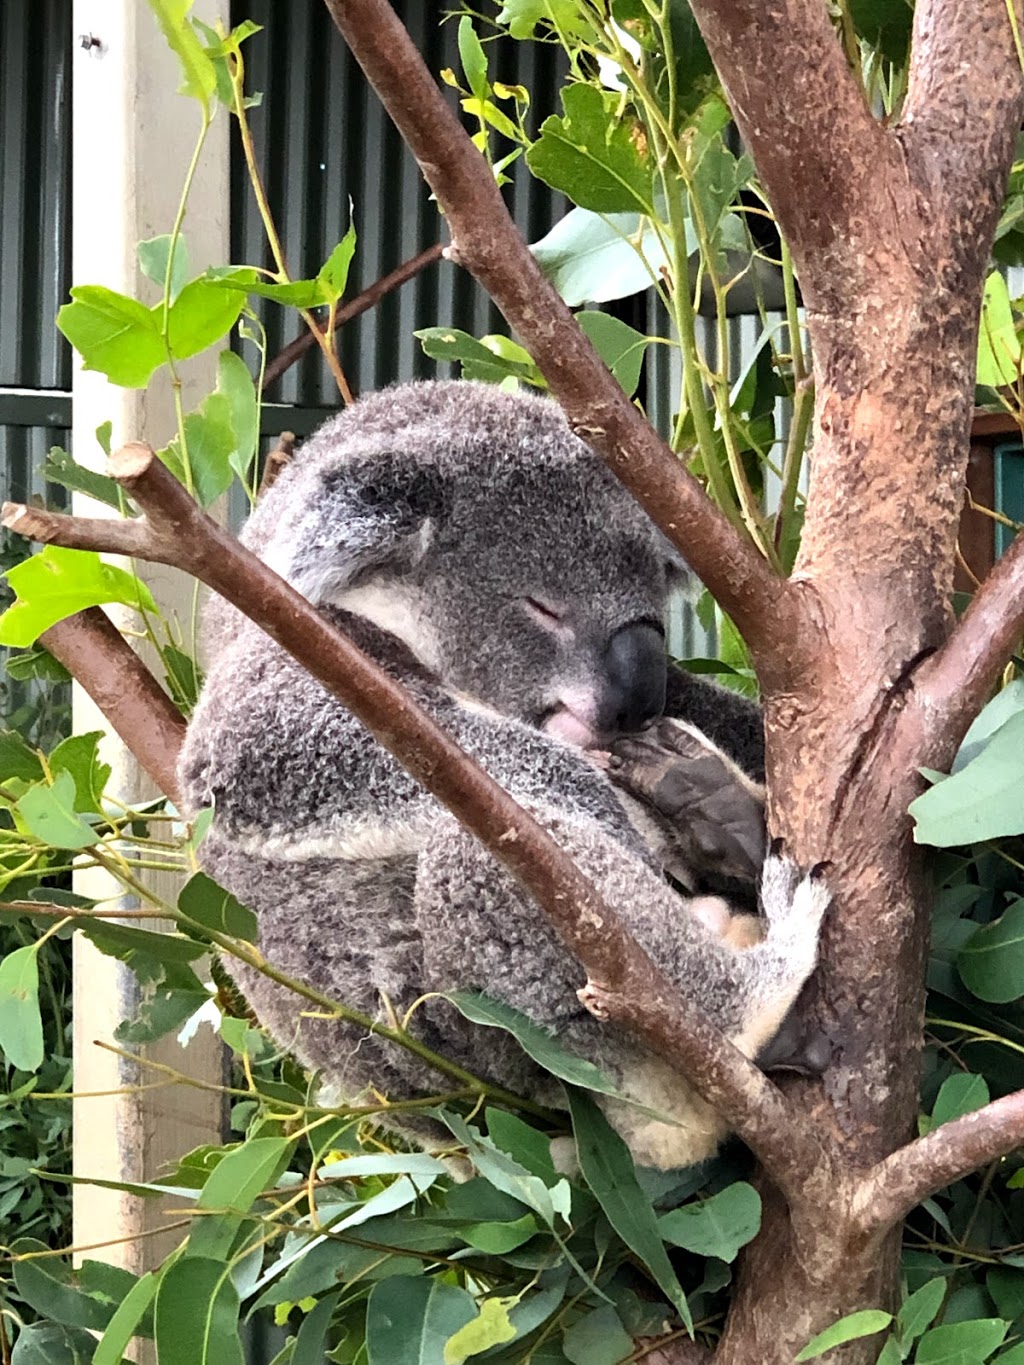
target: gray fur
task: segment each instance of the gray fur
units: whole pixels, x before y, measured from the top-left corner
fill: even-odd
[[[468,383],[407,385],[364,400],[321,429],[278,480],[249,524],[244,538],[389,671],[573,855],[660,967],[750,1056],[772,1035],[814,964],[823,896],[776,867],[767,881],[765,941],[739,952],[702,922],[671,889],[604,772],[562,737],[564,722],[605,741],[615,731],[606,702],[616,656],[609,644],[662,617],[670,584],[683,571],[677,555],[549,402]],[[220,605],[214,661],[185,745],[180,776],[191,808],[216,802],[216,818],[201,851],[205,867],[259,915],[262,951],[274,965],[371,1016],[382,1016],[382,995],[400,1015],[425,992],[476,988],[514,1006],[616,1077],[623,1093],[673,1118],[662,1124],[623,1102],[605,1108],[641,1162],[671,1167],[709,1154],[723,1134],[720,1122],[670,1069],[584,1009],[577,996],[585,975],[530,900],[490,856],[307,673],[248,621]],[[406,1052],[336,1022],[301,1017],[304,1003],[255,972],[241,970],[239,982],[270,1031],[350,1101],[372,1085],[393,1099],[444,1089],[447,1083]],[[419,1006],[412,1027],[432,1048],[506,1086],[556,1104],[559,1094],[509,1037],[470,1025],[442,1000]],[[558,610],[556,625],[536,603]]]

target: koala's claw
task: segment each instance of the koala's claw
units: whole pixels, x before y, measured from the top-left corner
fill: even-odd
[[[811,934],[816,938],[826,911],[831,901],[831,894],[823,876],[826,863],[816,863],[807,874],[792,859],[773,853],[765,860],[761,884],[761,904],[764,915],[772,929],[781,930],[788,935]]]

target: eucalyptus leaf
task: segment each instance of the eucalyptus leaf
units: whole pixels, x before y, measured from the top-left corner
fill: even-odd
[[[1019,798],[1024,781],[1024,710],[1011,716],[988,740],[979,753],[958,772],[935,785],[911,803],[909,810],[916,823],[914,837],[917,843],[946,847],[1024,833],[1024,807]]]
[[[207,1211],[227,1209],[235,1213],[246,1213],[264,1190],[270,1186],[283,1169],[294,1146],[292,1140],[282,1137],[253,1138],[231,1151],[218,1162],[207,1179],[197,1201],[197,1209]],[[213,1260],[227,1257],[239,1225],[239,1219],[204,1217],[194,1221],[185,1252],[189,1257],[207,1257]]]
[[[738,1181],[702,1201],[685,1205],[660,1217],[657,1225],[660,1234],[665,1241],[705,1257],[715,1257],[725,1262],[733,1261],[741,1248],[755,1237],[761,1225],[761,1200],[756,1190],[746,1182]]]
[[[123,500],[123,495],[116,481],[76,463],[68,452],[54,445],[50,450],[40,471],[47,482],[59,485],[74,491],[83,493],[97,501],[120,511]]]
[[[566,194],[576,206],[600,213],[637,212],[654,217],[653,161],[639,136],[639,126],[630,117],[620,115],[620,101],[590,85],[581,83],[566,86],[561,93],[565,116],[550,116],[541,126],[538,138],[527,152],[527,162],[532,173],[550,187]]]
[[[977,369],[977,384],[996,387],[1016,383],[1020,373],[1021,357],[1021,345],[1016,333],[1007,285],[1003,275],[994,270],[986,279],[984,290],[978,342]]]
[[[167,354],[156,314],[139,301],[99,285],[81,285],[70,288],[71,301],[60,308],[56,320],[58,328],[82,357],[85,369],[102,372],[113,384],[129,388],[144,388],[155,370],[167,362]]]
[[[1001,916],[992,923],[979,927],[961,948],[956,959],[957,970],[966,987],[979,999],[996,1003],[1008,1003],[1024,996],[1024,897],[1011,903]]]
[[[942,1306],[946,1293],[947,1283],[944,1277],[939,1276],[930,1280],[909,1296],[902,1305],[897,1315],[896,1326],[900,1341],[904,1344],[914,1341],[931,1325]]]
[[[23,1326],[20,1330],[11,1355],[11,1365],[88,1365],[94,1358],[95,1339],[85,1330],[67,1327],[51,1321],[40,1321]]]
[[[450,1336],[444,1347],[444,1365],[463,1365],[468,1358],[515,1339],[516,1331],[510,1320],[509,1311],[517,1302],[517,1298],[494,1296],[480,1302],[477,1316]]]
[[[599,303],[630,296],[650,288],[669,264],[664,250],[647,217],[637,213],[601,215],[576,207],[530,248],[540,267],[570,308],[589,302]]]
[[[958,1071],[943,1083],[932,1110],[932,1127],[935,1128],[981,1108],[989,1102],[989,1089],[984,1077]]]
[[[383,1281],[375,1285],[369,1297],[366,1324],[367,1359],[371,1365],[446,1365],[445,1347],[451,1337],[478,1315],[473,1297],[463,1289],[437,1278],[420,1278],[413,1280],[403,1278]]]
[[[188,18],[194,0],[148,0],[150,8],[156,17],[167,43],[179,61],[184,80],[179,92],[196,100],[208,117],[210,99],[216,89],[216,71],[212,61],[200,42]]]
[[[57,622],[88,607],[110,602],[121,603],[155,613],[157,608],[149,588],[132,574],[114,565],[104,563],[96,552],[70,549],[48,545],[39,552],[7,572],[7,580],[19,598],[0,618],[0,644],[21,647],[31,646],[42,633]]]
[[[632,396],[638,387],[645,353],[651,339],[613,316],[597,311],[586,311],[576,314],[577,322],[601,358],[628,396]]]
[[[615,1231],[647,1267],[656,1282],[679,1312],[685,1325],[692,1329],[692,1321],[684,1293],[667,1255],[654,1211],[638,1182],[629,1149],[592,1100],[582,1092],[569,1088],[567,1092],[582,1175]]]
[[[98,755],[99,745],[104,736],[101,730],[71,736],[63,741],[51,752],[48,762],[52,773],[67,772],[72,777],[75,791],[73,809],[77,812],[103,816],[102,795],[112,770],[109,765],[100,761]]]
[[[893,1320],[892,1314],[881,1310],[862,1310],[845,1316],[817,1335],[805,1346],[795,1358],[796,1363],[818,1358],[833,1348],[851,1341],[874,1335],[888,1327]]]
[[[602,1305],[585,1314],[565,1330],[562,1341],[563,1352],[572,1365],[616,1365],[632,1353],[633,1344],[613,1306]]]
[[[155,1335],[160,1365],[245,1365],[239,1331],[240,1302],[230,1276],[230,1266],[222,1261],[199,1257],[185,1257],[164,1265],[160,1274],[155,1305]]]
[[[171,234],[164,234],[138,243],[137,252],[140,268],[145,276],[158,285],[163,293],[167,279],[168,263],[172,242],[174,246],[173,264],[170,279],[169,301],[173,303],[188,280],[191,273],[187,246],[184,238],[180,233],[175,240]]]
[[[178,909],[205,928],[253,943],[258,940],[258,924],[255,914],[244,906],[231,894],[203,873],[196,873],[189,880],[178,895]]]
[[[926,1332],[919,1341],[915,1358],[916,1365],[974,1365],[978,1361],[985,1361],[1005,1338],[1010,1325],[997,1317],[941,1325]]]
[[[42,783],[32,786],[15,802],[14,809],[20,821],[29,832],[44,843],[56,848],[76,850],[92,846],[98,841],[96,831],[75,811],[76,791],[75,779],[67,770],[57,772],[51,785]]]

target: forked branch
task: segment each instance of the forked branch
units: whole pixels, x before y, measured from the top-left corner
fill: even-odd
[[[971,1172],[1024,1146],[1024,1089],[943,1125],[886,1158],[863,1176],[853,1200],[853,1220],[861,1232],[874,1237],[883,1234],[906,1216],[918,1204]]]
[[[108,550],[178,567],[200,579],[258,624],[360,719],[378,740],[490,850],[533,896],[588,974],[588,988],[605,1016],[621,1024],[688,1077],[703,1096],[750,1145],[792,1205],[798,1209],[810,1173],[821,1170],[825,1159],[814,1127],[749,1060],[725,1040],[693,1002],[682,997],[625,930],[585,876],[546,831],[493,780],[412,699],[408,693],[296,591],[205,514],[147,446],[132,443],[113,455],[107,469],[146,515],[132,521],[90,521],[6,503],[3,524],[36,539],[69,547]]]
[[[740,629],[754,653],[783,631],[796,638],[797,601],[746,538],[738,533],[631,402],[604,365],[537,264],[511,218],[489,168],[448,105],[405,28],[386,0],[325,0],[332,17],[417,161],[448,219],[456,257],[484,287],[542,370],[575,431],[598,452],[689,562]],[[781,621],[787,609],[793,621]]]

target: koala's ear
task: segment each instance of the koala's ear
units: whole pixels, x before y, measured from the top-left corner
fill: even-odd
[[[377,455],[371,460],[354,462],[324,472],[319,487],[297,528],[293,546],[282,547],[289,560],[286,578],[314,604],[337,602],[346,592],[381,578],[402,578],[411,572],[427,555],[447,512],[446,484],[437,468],[414,465],[401,456],[385,457]]]
[[[659,548],[664,557],[666,568],[666,581],[669,592],[680,592],[692,601],[699,591],[700,585],[685,559],[665,536],[659,536]]]

